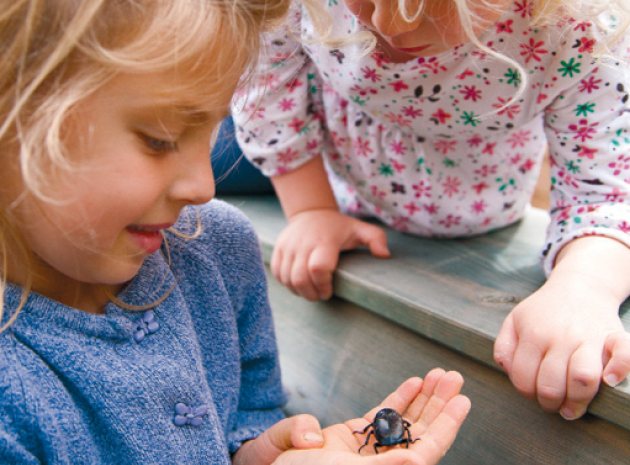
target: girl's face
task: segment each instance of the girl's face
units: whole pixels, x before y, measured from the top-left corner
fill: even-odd
[[[77,165],[71,172],[52,174],[48,191],[58,202],[43,201],[29,194],[19,200],[23,187],[17,184],[1,193],[18,200],[11,214],[16,218],[19,230],[35,258],[35,275],[34,290],[67,304],[97,313],[107,301],[102,292],[103,287],[114,293],[136,275],[145,258],[159,248],[162,241],[161,232],[174,224],[184,205],[206,203],[214,196],[214,184],[209,157],[210,135],[222,118],[229,102],[230,91],[226,92],[225,104],[216,113],[195,111],[191,103],[168,94],[174,77],[167,74],[121,75],[76,106],[64,128],[64,142],[70,160]],[[8,276],[11,281],[23,283],[23,277],[15,273]],[[20,179],[19,172],[11,173],[13,179]]]
[[[425,0],[421,14],[411,22],[407,22],[399,10],[399,0],[345,0],[346,6],[365,26],[376,34],[382,49],[395,61],[403,61],[422,56],[436,55],[468,41],[459,18],[454,0]],[[500,17],[512,0],[468,1],[469,10],[478,18],[473,22],[475,33],[480,33]],[[407,17],[413,18],[420,5],[420,0],[409,0],[405,3],[407,7]]]

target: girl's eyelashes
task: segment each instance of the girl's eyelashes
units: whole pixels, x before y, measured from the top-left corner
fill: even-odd
[[[155,153],[167,153],[177,151],[178,147],[176,141],[164,139],[147,135],[148,134],[139,133],[140,138],[146,147],[151,151]]]

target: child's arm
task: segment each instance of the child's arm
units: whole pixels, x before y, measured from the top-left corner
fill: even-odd
[[[381,465],[415,464],[430,465],[438,463],[450,447],[470,408],[470,400],[459,393],[464,381],[458,372],[446,372],[441,369],[433,369],[424,379],[412,378],[403,383],[378,406],[362,417],[328,427],[324,430],[325,444],[321,449],[301,450],[291,450],[279,455],[275,465],[325,465],[342,463],[348,465]],[[359,449],[365,442],[366,434],[356,434],[355,431],[363,431],[369,423],[373,421],[375,414],[384,407],[393,408],[411,423],[410,430],[411,440],[421,439],[410,444],[408,450],[405,445],[379,449],[377,456],[373,449],[374,436],[359,454]]]
[[[590,236],[577,239],[566,245],[559,254],[554,269],[546,283],[535,293],[516,307],[505,321],[495,344],[495,357],[509,375],[516,388],[527,397],[535,397],[543,408],[550,411],[559,411],[564,418],[573,419],[582,416],[598,390],[602,377],[607,384],[616,385],[630,373],[630,333],[625,332],[619,317],[619,306],[630,293],[630,249],[616,240],[605,237]]]
[[[337,265],[340,251],[366,245],[376,257],[389,257],[384,231],[376,226],[342,214],[339,210],[326,174],[321,157],[316,157],[290,173],[274,177],[272,181],[289,224],[281,234],[274,249],[271,262],[272,273],[280,282],[298,294],[310,300],[327,299],[332,295],[332,275]]]

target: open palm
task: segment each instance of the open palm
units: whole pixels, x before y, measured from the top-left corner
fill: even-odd
[[[422,380],[418,378],[411,378],[403,383],[378,406],[373,409],[362,418],[353,419],[341,424],[336,424],[324,429],[325,445],[320,449],[298,450],[290,450],[280,455],[274,464],[279,465],[317,465],[334,464],[361,465],[400,464],[429,465],[436,464],[448,450],[454,439],[470,408],[470,401],[460,393],[464,380],[458,372],[446,372],[441,369],[434,369]],[[386,407],[391,408],[399,412],[411,425],[410,430],[412,439],[421,438],[406,449],[404,445],[387,448],[379,448],[379,454],[374,453],[372,436],[369,444],[358,455],[358,451],[365,441],[366,435],[352,433],[358,430],[363,431],[366,426],[373,421],[375,414],[381,409]]]

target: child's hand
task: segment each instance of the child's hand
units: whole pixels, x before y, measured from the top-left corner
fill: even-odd
[[[309,300],[329,299],[332,294],[332,275],[337,266],[340,251],[352,249],[363,245],[367,246],[373,255],[379,257],[389,257],[386,235],[380,227],[352,218],[333,209],[318,209],[300,212],[291,217],[288,225],[281,234],[274,249],[271,262],[271,272],[280,282],[297,294]]]
[[[590,283],[562,280],[549,280],[536,292],[515,307],[506,319],[495,342],[494,355],[496,360],[508,374],[516,389],[529,398],[535,398],[546,411],[558,411],[565,419],[576,419],[585,413],[588,405],[597,393],[602,377],[609,385],[615,385],[626,377],[630,371],[630,334],[625,332],[618,315],[619,303],[610,293]]]
[[[234,455],[232,461],[233,465],[271,465],[281,453],[290,449],[305,449],[321,447],[324,443],[321,428],[317,419],[310,415],[303,414],[284,419],[275,424],[255,439],[245,442]]]
[[[287,451],[279,456],[274,465],[325,465],[329,464],[360,465],[393,465],[402,464],[429,465],[436,464],[448,450],[470,409],[470,402],[467,397],[459,394],[464,381],[458,372],[445,372],[441,369],[433,369],[424,379],[412,378],[403,383],[378,406],[363,417],[329,427],[324,430],[325,444],[321,449]],[[412,439],[421,438],[406,449],[404,445],[379,449],[377,456],[372,446],[374,439],[359,454],[358,450],[363,445],[366,435],[352,433],[362,429],[373,420],[377,411],[385,407],[396,409],[407,420],[412,423],[411,432]]]

